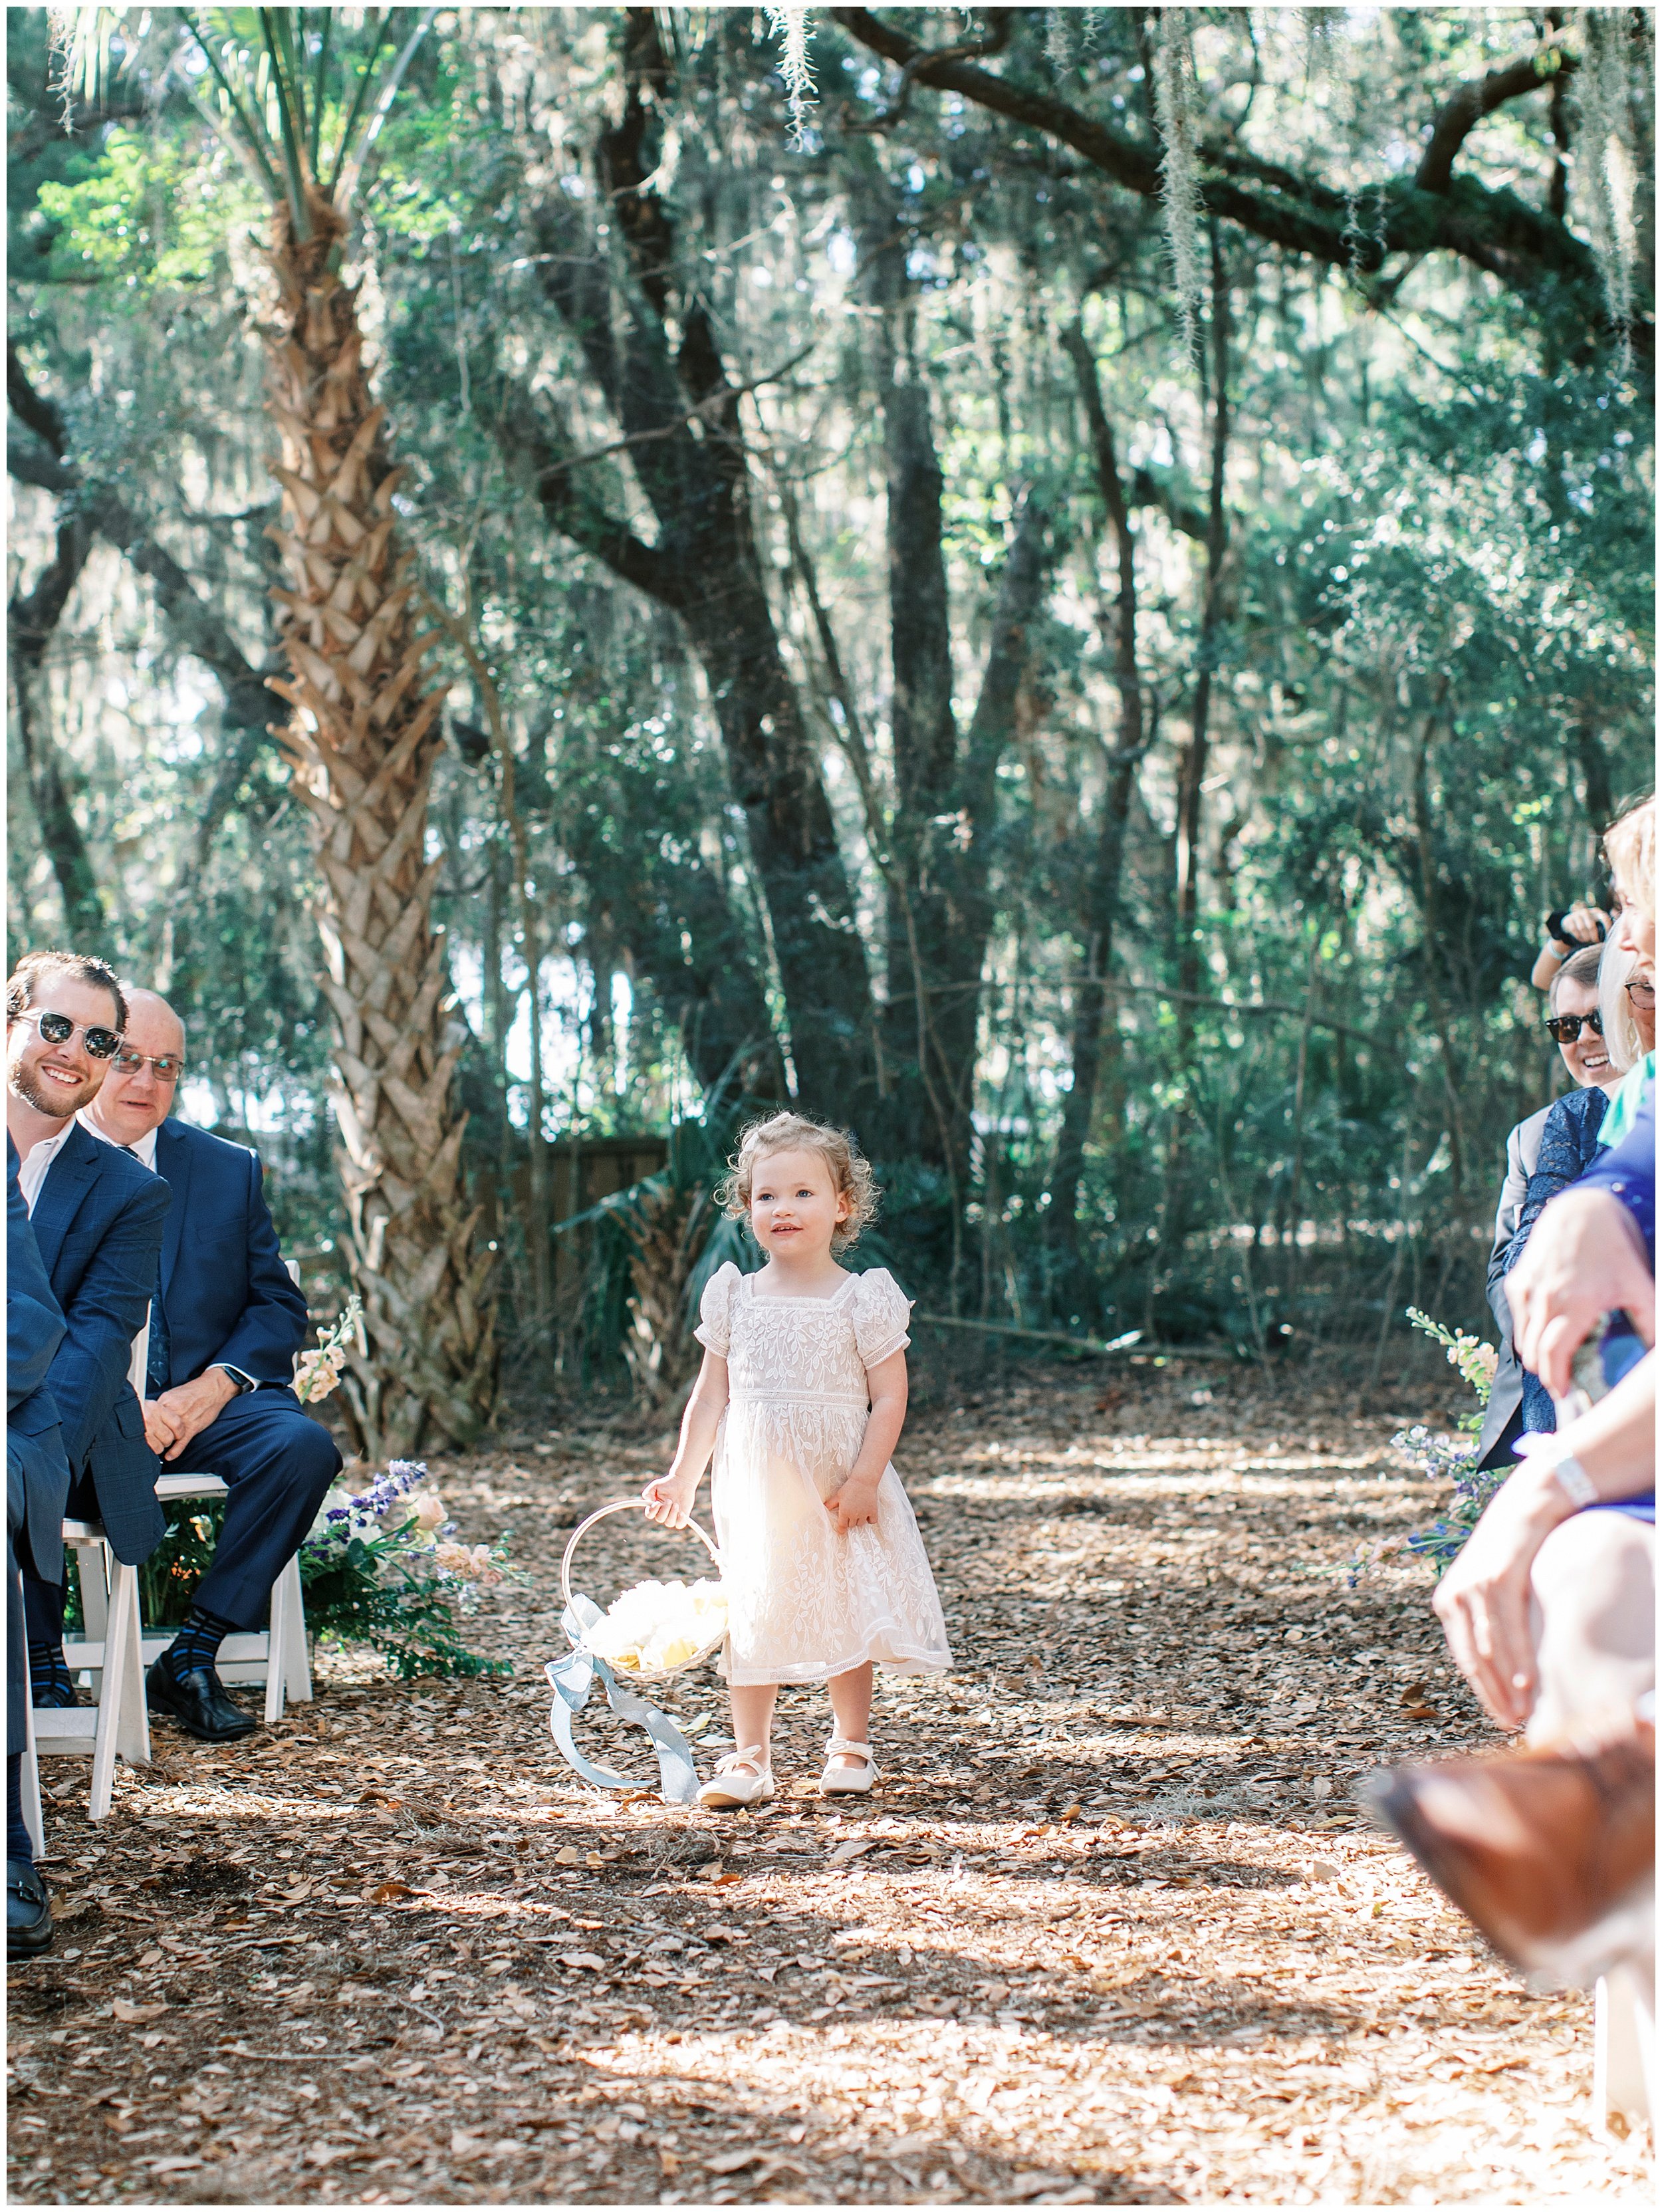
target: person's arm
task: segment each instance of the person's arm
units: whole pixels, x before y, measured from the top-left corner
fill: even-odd
[[[1625,1310],[1647,1346],[1655,1342],[1655,1285],[1639,1230],[1628,1207],[1606,1188],[1578,1187],[1563,1192],[1543,1213],[1526,1250],[1505,1280],[1518,1358],[1556,1398],[1568,1395],[1574,1356],[1605,1313]]]
[[[1499,1269],[1502,1279],[1517,1266],[1544,1212],[1555,1198],[1580,1177],[1594,1152],[1597,1126],[1606,1107],[1601,1092],[1574,1091],[1555,1103],[1543,1127],[1536,1165],[1529,1176],[1515,1231]]]
[[[24,1404],[44,1382],[65,1332],[65,1322],[39,1255],[27,1208],[14,1169],[8,1181],[8,1253],[6,1291],[8,1329],[7,1374],[9,1411]]]
[[[641,1502],[647,1518],[674,1528],[687,1525],[701,1480],[707,1466],[730,1396],[727,1359],[707,1347],[697,1381],[683,1413],[676,1451],[668,1473],[645,1486]]]
[[[1578,949],[1599,943],[1609,932],[1611,920],[1604,911],[1579,903],[1564,911],[1562,921],[1563,937],[1548,936],[1532,967],[1530,981],[1537,988],[1548,989],[1562,964]]]
[[[276,1229],[264,1191],[261,1164],[256,1155],[246,1155],[249,1182],[246,1201],[247,1300],[227,1338],[208,1364],[234,1369],[257,1383],[285,1383],[292,1378],[294,1361],[306,1342],[308,1318],[306,1299],[284,1266]]]
[[[212,1424],[245,1382],[284,1383],[291,1380],[294,1358],[304,1342],[308,1314],[304,1298],[282,1262],[276,1230],[264,1194],[260,1164],[255,1154],[246,1154],[249,1179],[245,1223],[248,1297],[227,1339],[199,1375],[166,1391],[146,1405],[146,1424],[152,1444],[169,1463],[179,1460],[196,1437]]]
[[[66,1333],[46,1378],[58,1407],[67,1455],[72,1468],[83,1466],[128,1377],[133,1340],[143,1324],[157,1273],[171,1191],[163,1179],[148,1175],[134,1187],[101,1238],[64,1312]]]
[[[903,1428],[908,1401],[908,1382],[905,1352],[898,1351],[867,1370],[870,1405],[862,1444],[846,1479],[827,1503],[827,1510],[840,1532],[876,1522],[879,1485]]]
[[[1529,1627],[1530,1578],[1534,1559],[1549,1534],[1587,1501],[1574,1495],[1555,1469],[1574,1460],[1598,1500],[1618,1501],[1641,1493],[1654,1481],[1657,1360],[1653,1351],[1592,1408],[1541,1444],[1496,1492],[1432,1600],[1456,1663],[1499,1726],[1518,1729],[1528,1719],[1538,1686]]]

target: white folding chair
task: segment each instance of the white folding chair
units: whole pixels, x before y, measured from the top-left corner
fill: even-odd
[[[288,1560],[271,1591],[269,1629],[230,1634],[221,1644],[216,1665],[221,1680],[227,1683],[265,1683],[264,1723],[270,1727],[282,1717],[286,1699],[306,1703],[312,1696],[300,1574],[297,1558]],[[155,1488],[159,1500],[223,1498],[228,1486],[217,1476],[182,1472],[161,1475]],[[143,1632],[143,1654],[146,1665],[167,1648],[172,1635],[161,1631]],[[292,1280],[300,1285],[299,1264],[291,1259],[283,1262]]]
[[[1655,2062],[1655,2004],[1653,1986],[1647,1986],[1635,1966],[1621,1966],[1595,1984],[1595,2029],[1593,2113],[1595,2125],[1604,2129],[1617,2114],[1631,2125],[1649,2124],[1654,2110]]]
[[[118,1560],[99,1522],[66,1518],[64,1526],[64,1543],[76,1554],[85,1633],[64,1639],[64,1652],[71,1674],[89,1671],[97,1698],[94,1706],[34,1710],[30,1713],[37,1756],[92,1756],[89,1819],[101,1821],[110,1810],[115,1760],[118,1754],[131,1765],[149,1764],[150,1748],[143,1670],[137,1570]]]
[[[75,1551],[82,1596],[84,1633],[64,1640],[64,1653],[71,1674],[89,1671],[95,1690],[95,1705],[61,1709],[29,1707],[23,1785],[26,1823],[32,1800],[36,1826],[41,1825],[38,1763],[40,1757],[90,1756],[93,1762],[88,1818],[101,1821],[111,1809],[115,1758],[148,1765],[150,1751],[143,1680],[136,1568],[117,1560],[100,1522],[67,1518],[62,1526],[64,1547]],[[149,1312],[133,1343],[129,1376],[142,1396],[148,1356]],[[38,1847],[44,1847],[44,1832],[30,1826]]]

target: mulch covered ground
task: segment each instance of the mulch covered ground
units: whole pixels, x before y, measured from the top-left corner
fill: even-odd
[[[1348,1587],[1341,1568],[1363,1545],[1429,1517],[1433,1498],[1389,1458],[1390,1414],[1358,1423],[1348,1381],[1137,1365],[942,1406],[913,1419],[899,1456],[938,1571],[960,1667],[946,1680],[885,1684],[875,1726],[889,1778],[870,1802],[829,1811],[811,1791],[829,1718],[822,1692],[785,1693],[773,1807],[730,1817],[597,1799],[574,1783],[550,1744],[542,1665],[556,1646],[560,1546],[579,1514],[664,1464],[664,1440],[543,1429],[434,1473],[469,1539],[510,1531],[523,1571],[472,1623],[478,1648],[516,1662],[512,1680],[397,1686],[360,1657],[323,1658],[317,1700],[242,1747],[215,1752],[158,1728],[152,1769],[120,1774],[111,1820],[87,1824],[83,1765],[47,1767],[58,1948],[10,1977],[12,2193],[23,2202],[1010,2203],[1506,2203],[1649,2197],[1641,2142],[1601,2140],[1590,2128],[1591,2003],[1528,1993],[1350,1805],[1354,1779],[1375,1764],[1494,1740],[1442,1656],[1421,1567],[1393,1562]],[[695,1547],[620,1516],[584,1542],[579,1583],[602,1602],[640,1573],[695,1571]],[[578,1724],[599,1754],[647,1778],[646,1740],[603,1716]],[[725,1722],[707,1672],[671,1700],[687,1723]],[[1447,1417],[1416,1390],[1401,1418]]]

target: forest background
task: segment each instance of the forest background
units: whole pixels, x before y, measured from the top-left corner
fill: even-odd
[[[259,1146],[280,1226],[323,1310],[355,1279],[372,1308],[349,1413],[370,1446],[467,1434],[496,1378],[633,1379],[657,1403],[686,1372],[685,1303],[730,1237],[703,1197],[743,1112],[786,1097],[856,1127],[889,1193],[872,1241],[927,1313],[1036,1334],[942,1337],[973,1358],[1088,1334],[1269,1353],[1338,1342],[1375,1376],[1409,1302],[1475,1322],[1507,1128],[1562,1082],[1527,975],[1545,911],[1598,891],[1598,835],[1653,780],[1653,13],[1644,9],[597,9],[124,11],[99,71],[67,82],[45,11],[9,9],[9,924],[13,948],[69,941],[167,992],[189,1024],[188,1116]],[[409,562],[391,597],[427,635],[431,726],[412,738],[395,830],[411,851],[373,988],[354,969],[352,887],[375,867],[346,843],[308,706],[302,506],[281,385],[299,173],[261,180],[215,88],[240,85],[286,147],[285,64],[315,88],[318,160],[379,45],[404,64],[329,252],[343,361],[366,347],[379,507]],[[371,1001],[403,965],[426,1060],[417,1085]],[[417,1375],[403,1350],[459,1299],[471,1318],[446,1371]],[[591,1212],[583,1152],[655,1170]],[[385,1164],[392,1126],[420,1158],[403,1182]],[[384,1254],[416,1222],[401,1289]],[[402,1414],[373,1379],[401,1361]]]

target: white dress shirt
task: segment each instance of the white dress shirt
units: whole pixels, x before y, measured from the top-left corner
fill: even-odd
[[[32,1215],[49,1169],[65,1143],[73,1126],[72,1121],[66,1120],[55,1135],[39,1140],[20,1161],[19,1185],[28,1212]]]
[[[127,1146],[119,1146],[119,1140],[109,1135],[91,1116],[88,1109],[83,1109],[77,1117],[91,1134],[100,1140],[126,1150],[139,1158],[143,1164],[154,1173],[155,1170],[156,1131],[154,1127]]]

